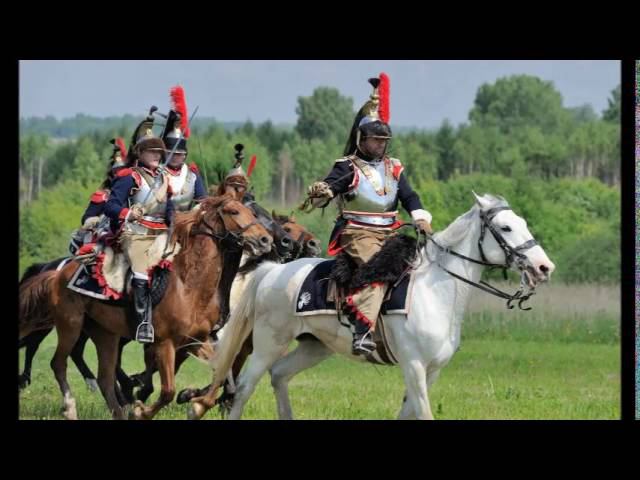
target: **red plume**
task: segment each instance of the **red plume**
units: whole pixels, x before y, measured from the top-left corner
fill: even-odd
[[[179,86],[172,87],[170,91],[171,101],[172,99],[173,108],[176,112],[180,114],[180,127],[183,132],[184,138],[188,138],[190,134],[188,123],[187,107],[186,106],[185,93],[183,87],[178,85]]]
[[[247,172],[247,176],[250,177],[253,170],[254,170],[257,160],[256,154],[251,157],[251,159]]]
[[[385,73],[381,73],[379,77],[380,79],[380,84],[378,89],[379,95],[379,114],[381,121],[388,124],[390,119],[389,82],[389,76]]]
[[[123,140],[121,137],[117,137],[115,142],[119,149],[123,160],[126,158],[126,148]]]

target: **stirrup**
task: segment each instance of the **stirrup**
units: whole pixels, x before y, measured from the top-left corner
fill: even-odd
[[[149,322],[144,321],[140,323],[136,329],[135,340],[141,343],[154,343],[154,330],[153,325]]]
[[[377,345],[372,339],[372,330],[368,330],[360,339],[356,339],[355,336],[352,345],[352,352],[354,355],[369,354],[373,353],[377,349]]]

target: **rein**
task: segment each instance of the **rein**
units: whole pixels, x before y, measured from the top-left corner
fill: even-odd
[[[509,310],[514,308],[513,302],[518,300],[518,307],[522,310],[531,310],[531,307],[523,308],[523,303],[536,293],[533,289],[524,294],[524,269],[529,259],[521,252],[537,245],[536,239],[532,239],[516,247],[509,246],[491,222],[493,218],[499,211],[512,209],[505,206],[492,209],[486,212],[480,212],[481,223],[481,233],[478,241],[479,251],[483,260],[478,260],[459,253],[447,247],[442,246],[436,242],[432,235],[424,233],[412,223],[406,223],[399,227],[412,226],[416,229],[418,237],[416,245],[416,258],[421,258],[419,251],[422,246],[426,247],[427,241],[431,241],[437,249],[444,253],[453,255],[470,262],[492,268],[501,268],[506,279],[508,269],[514,264],[523,272],[520,287],[513,295],[499,289],[482,280],[478,283],[474,282],[455,273],[442,266],[440,262],[436,260],[437,265],[451,276],[488,293],[503,299],[507,300],[506,306]],[[496,264],[488,262],[484,253],[482,246],[486,229],[490,231],[505,255],[506,264]],[[409,265],[395,283],[394,287],[398,285],[404,276],[420,265]]]

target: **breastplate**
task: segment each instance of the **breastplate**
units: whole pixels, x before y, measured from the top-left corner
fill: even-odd
[[[358,176],[355,188],[348,193],[342,195],[342,214],[345,218],[376,225],[389,225],[395,223],[395,213],[392,209],[396,203],[398,192],[398,182],[392,175],[390,166],[386,168],[384,161],[374,163],[362,161],[363,171],[354,163],[354,173]],[[386,187],[387,191],[381,195],[377,193]]]
[[[188,211],[194,198],[195,188],[196,174],[189,169],[186,164],[182,166],[182,169],[178,176],[169,175],[169,179],[173,193],[171,199],[177,211]]]
[[[141,175],[141,183],[137,192],[129,198],[129,206],[136,204],[140,204],[144,210],[144,219],[150,221],[159,222],[163,222],[165,217],[167,205],[167,198],[166,187],[161,185],[156,191],[150,194],[154,183],[148,184],[147,177],[152,183],[155,179],[147,175]]]

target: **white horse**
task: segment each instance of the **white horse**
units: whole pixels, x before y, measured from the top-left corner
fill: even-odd
[[[555,267],[541,247],[535,242],[524,220],[515,214],[504,199],[486,195],[479,197],[474,193],[476,204],[443,231],[434,234],[433,241],[420,249],[421,264],[413,271],[413,291],[407,315],[393,314],[383,316],[390,347],[402,370],[406,388],[405,397],[398,419],[433,419],[428,394],[430,387],[458,348],[464,311],[469,302],[472,287],[461,278],[477,284],[487,264],[499,264],[521,273],[523,285],[532,290],[537,284],[548,280]],[[214,371],[213,386],[206,395],[192,399],[188,418],[199,418],[214,405],[216,391],[228,372],[241,346],[253,329],[253,351],[247,367],[240,375],[229,419],[239,419],[246,403],[263,374],[270,369],[280,420],[293,418],[288,395],[288,382],[296,374],[319,363],[336,352],[356,361],[366,361],[364,357],[352,355],[352,332],[339,323],[336,315],[294,316],[296,293],[310,270],[324,259],[310,258],[283,264],[267,263],[260,266],[249,280],[238,303],[222,333],[212,364]],[[306,332],[319,340],[300,341],[296,349],[282,358],[292,340]]]

